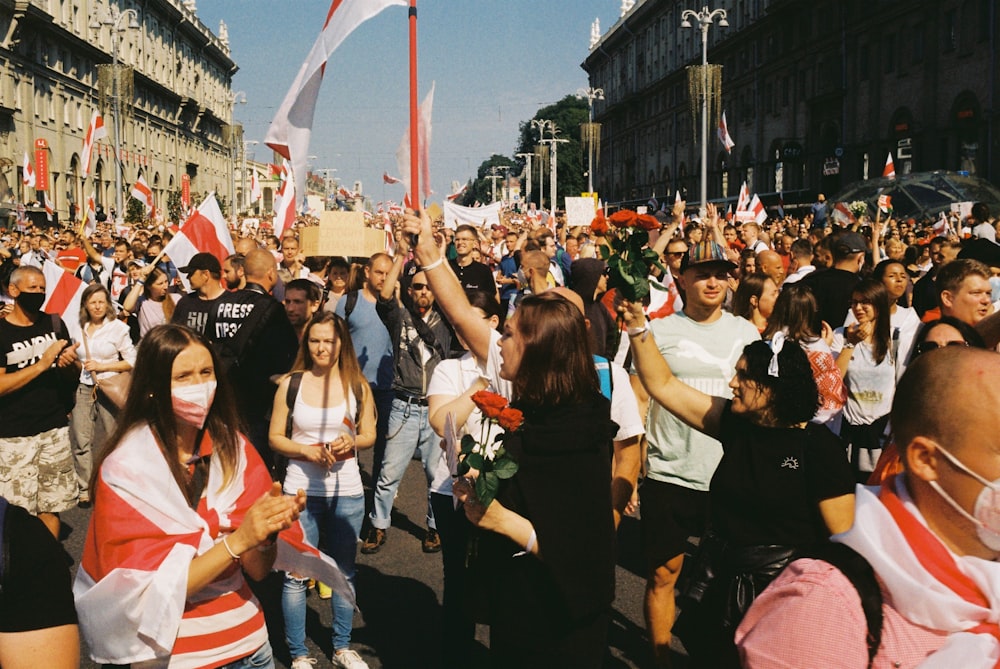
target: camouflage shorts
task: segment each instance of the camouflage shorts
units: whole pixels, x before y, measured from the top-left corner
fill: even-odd
[[[77,503],[78,489],[68,427],[61,427],[28,437],[0,438],[0,493],[13,504],[24,508],[33,514],[46,512],[55,513],[73,508]]]

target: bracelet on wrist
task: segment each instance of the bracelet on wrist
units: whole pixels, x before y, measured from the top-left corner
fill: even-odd
[[[425,272],[436,268],[440,266],[444,263],[445,259],[444,254],[435,261],[427,265],[421,266],[420,270]]]
[[[633,337],[645,334],[648,330],[648,324],[644,323],[641,327],[627,327],[627,333],[629,337]]]
[[[235,553],[231,548],[228,543],[228,536],[224,536],[222,542],[225,549],[228,553],[231,559],[236,562],[240,562],[240,555]]]

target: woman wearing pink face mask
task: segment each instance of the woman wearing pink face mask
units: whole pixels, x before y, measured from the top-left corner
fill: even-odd
[[[276,561],[275,534],[296,524],[306,495],[284,496],[253,448],[234,428],[239,422],[229,384],[216,378],[217,360],[207,341],[193,331],[175,324],[151,329],[139,347],[130,394],[106,450],[96,459],[91,487],[94,509],[74,590],[82,629],[94,661],[118,665],[151,662],[156,666],[244,668],[274,666],[261,607],[247,585],[244,574],[258,580],[267,575]]]

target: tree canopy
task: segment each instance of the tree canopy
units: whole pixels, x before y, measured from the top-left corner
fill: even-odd
[[[554,122],[557,130],[556,138],[569,140],[560,144],[557,153],[558,207],[562,209],[563,198],[568,195],[577,196],[586,190],[585,166],[580,138],[580,125],[588,121],[588,106],[586,101],[573,95],[568,95],[555,103],[539,109],[531,120],[521,123],[517,153],[535,153],[539,138],[539,129],[530,122],[545,120]],[[538,186],[539,162],[536,156],[532,165],[532,201],[538,203]],[[549,173],[546,169],[544,176],[544,190],[546,205],[550,199],[550,188]],[[524,168],[526,161],[521,158],[517,158],[518,173]],[[545,138],[552,138],[551,130],[546,127]]]

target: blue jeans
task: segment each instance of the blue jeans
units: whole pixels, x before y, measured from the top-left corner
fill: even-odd
[[[372,390],[377,412],[376,439],[373,448],[372,485],[378,480],[385,452],[389,418],[396,393],[391,389],[377,389],[372,386]]]
[[[308,497],[305,509],[299,517],[307,539],[336,561],[336,562],[354,588],[357,545],[364,516],[364,495],[331,497]],[[282,593],[282,606],[285,625],[285,638],[292,659],[309,655],[305,643],[306,595],[309,579],[301,579],[286,573]],[[348,648],[350,644],[354,611],[353,607],[335,592],[330,602],[333,615],[332,639],[334,651]]]
[[[274,669],[275,666],[272,654],[272,650],[269,643],[265,642],[260,648],[250,655],[241,659],[219,667],[219,669]]]
[[[391,525],[391,513],[397,490],[410,460],[418,449],[428,483],[433,480],[433,462],[430,457],[439,447],[440,438],[434,432],[429,423],[428,407],[396,398],[392,404],[392,410],[389,417],[388,434],[383,462],[376,485],[373,508],[370,518],[373,527],[385,530]],[[428,492],[427,524],[429,528],[436,528]]]

